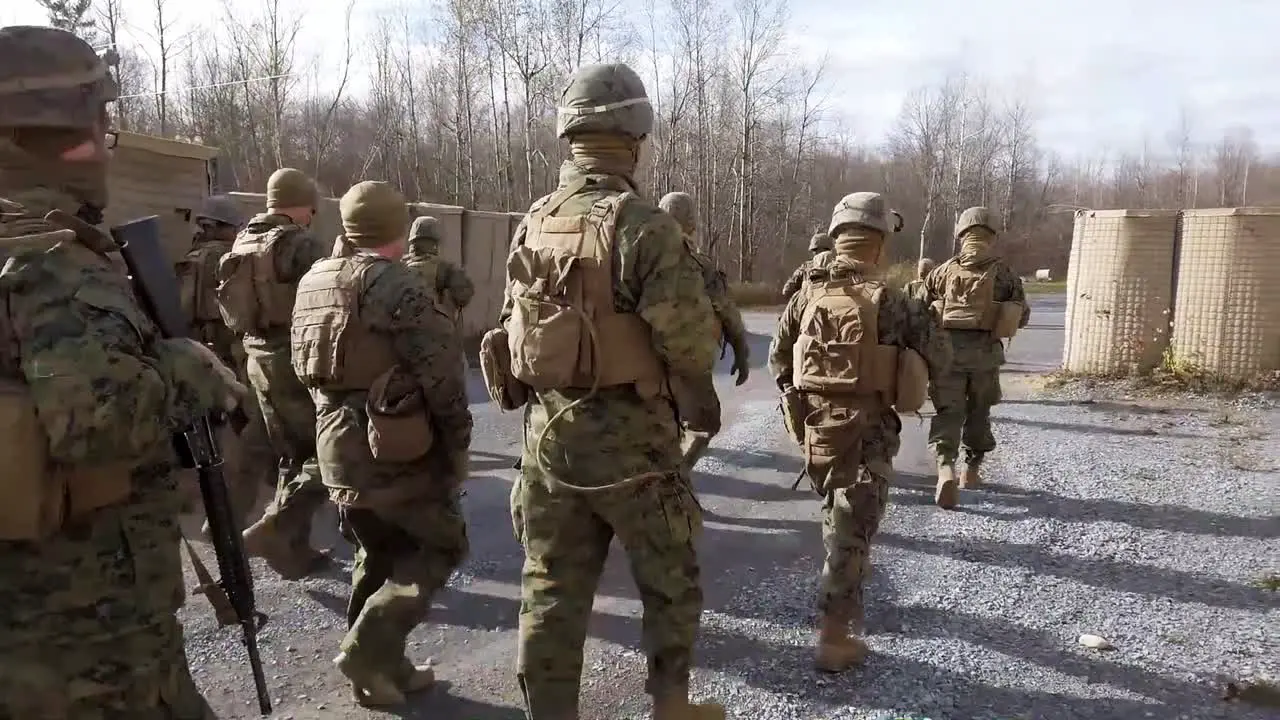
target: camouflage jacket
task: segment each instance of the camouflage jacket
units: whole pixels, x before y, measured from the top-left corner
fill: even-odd
[[[1006,361],[1003,343],[989,332],[978,330],[953,330],[948,330],[954,353],[953,369],[958,371],[997,370]],[[1029,320],[1030,311],[1021,279],[1008,265],[998,258],[990,258],[965,266],[977,269],[996,263],[993,299],[997,302],[1019,302],[1024,305],[1019,327],[1025,327]],[[953,257],[931,271],[924,281],[925,301],[931,304],[943,298],[946,276],[951,267],[962,262],[958,257]]]
[[[686,238],[686,245],[691,256],[696,262],[714,311],[720,323],[724,338],[737,352],[747,353],[746,329],[740,312],[730,295],[724,272],[716,267],[713,261],[709,256],[697,251],[690,239]]]
[[[789,301],[803,286],[807,278],[809,271],[813,269],[813,258],[805,261],[799,266],[795,270],[782,287],[781,293],[785,301]]]
[[[673,218],[647,199],[638,196],[623,204],[616,220],[616,243],[612,250],[614,304],[617,311],[638,314],[650,326],[654,348],[671,373],[691,378],[712,373],[719,349],[715,339],[718,321],[696,266],[689,261],[680,229]],[[568,477],[572,467],[573,484],[598,487],[640,473],[677,469],[679,461],[679,428],[670,401],[663,397],[641,398],[631,386],[601,388],[595,396],[555,423],[546,435],[548,471]],[[596,201],[619,192],[612,188],[619,178],[589,173],[570,161],[561,166],[560,187],[565,187],[583,176],[593,183],[563,204],[556,215],[586,214]],[[549,418],[588,391],[571,389],[537,393],[526,412],[525,450],[530,455]],[[510,316],[512,301],[508,282],[500,319],[504,324]],[[513,249],[524,240],[523,222],[513,237]]]
[[[454,310],[461,311],[471,302],[475,293],[475,286],[462,268],[451,262],[440,257],[438,250],[412,250],[404,256],[404,263],[409,267],[413,268],[426,278],[434,278],[434,291],[441,300],[452,305]]]

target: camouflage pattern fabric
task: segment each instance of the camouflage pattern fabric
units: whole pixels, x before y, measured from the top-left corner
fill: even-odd
[[[434,278],[434,291],[448,299],[459,310],[464,309],[473,299],[475,292],[474,284],[461,267],[440,257],[437,248],[413,247],[405,257],[405,264],[417,270],[425,277]]]
[[[41,542],[0,542],[0,718],[11,720],[45,717],[93,720],[135,718],[203,720],[214,717],[191,680],[176,612],[185,599],[176,519],[182,504],[170,458],[170,430],[222,406],[228,391],[213,367],[184,340],[159,340],[155,326],[137,304],[125,277],[106,259],[74,243],[37,254],[17,254],[5,250],[6,224],[0,222],[0,260],[8,260],[0,271],[0,301],[18,344],[21,372],[48,427],[52,459],[71,466],[136,460],[132,491],[127,501],[95,511]],[[52,231],[40,218],[50,209],[74,203],[65,196],[43,190],[4,194],[24,208],[21,234]]]
[[[247,334],[241,339],[247,356],[246,374],[255,392],[269,439],[280,462],[279,478],[274,497],[259,523],[283,543],[295,557],[304,559],[315,554],[310,547],[312,517],[325,501],[326,497],[315,455],[315,409],[309,394],[294,373],[291,363],[289,328],[283,327],[267,336]],[[328,255],[330,248],[308,231],[299,231],[279,239],[274,246],[277,277],[296,288],[297,283],[316,261]],[[282,224],[290,222],[285,216],[266,214],[256,216],[249,223],[249,230],[261,233],[263,224]]]
[[[393,463],[374,460],[368,445],[367,392],[312,390],[316,405],[320,467],[332,497],[338,505],[344,533],[358,547],[349,606],[349,629],[341,648],[365,673],[398,676],[405,666],[405,640],[409,632],[426,619],[431,600],[468,553],[468,539],[458,500],[457,486],[465,480],[455,463],[470,445],[472,422],[462,370],[462,346],[450,319],[438,310],[415,273],[401,264],[388,261],[362,295],[358,318],[372,331],[388,335],[403,368],[411,370],[422,391],[437,437],[432,449],[421,462]],[[353,507],[362,493],[397,492],[402,500],[373,507]]]
[[[999,370],[1006,360],[1002,342],[985,330],[947,330],[954,356],[951,373],[930,383],[930,397],[936,412],[930,423],[929,439],[930,447],[941,463],[951,464],[962,454],[967,463],[977,466],[986,454],[995,449],[996,441],[991,427],[990,409],[1002,399]],[[997,258],[984,258],[974,268],[997,263],[993,295],[995,302],[1021,302],[1023,311],[1019,326],[1026,327],[1030,312],[1022,282],[1009,266]],[[951,264],[964,261],[954,258],[932,270],[925,280],[926,302],[932,302],[942,298],[947,269]]]
[[[790,301],[802,287],[808,275],[808,273],[813,267],[813,259],[805,261],[799,266],[796,269],[784,284],[781,291],[784,300]]]
[[[892,408],[886,405],[881,409],[879,422],[872,425],[862,441],[862,465],[834,469],[829,484],[838,487],[850,481],[848,487],[828,493],[823,502],[823,534],[826,554],[818,606],[823,614],[852,620],[858,625],[863,614],[863,586],[871,542],[885,511],[893,459],[900,446],[901,421]],[[942,376],[950,369],[951,348],[926,305],[888,287],[884,293],[878,316],[878,343],[914,349],[927,361],[931,377]],[[775,336],[770,347],[769,368],[779,386],[790,385],[793,374],[792,350],[799,336],[801,319],[809,300],[809,292],[798,292],[788,303],[779,319]],[[821,402],[818,397],[808,396],[810,404]],[[862,266],[867,274],[875,272],[872,266]],[[835,477],[842,472],[847,479],[842,482]]]
[[[701,512],[681,471],[680,430],[668,398],[639,396],[632,385],[604,388],[548,429],[549,418],[588,392],[570,389],[537,393],[526,408],[522,475],[512,494],[513,521],[526,551],[522,582],[518,671],[528,710],[535,717],[576,717],[583,648],[594,592],[611,540],[616,534],[625,548],[645,606],[644,634],[649,662],[648,691],[658,697],[684,695],[703,601],[694,541],[701,527]],[[714,339],[717,320],[702,281],[688,258],[676,221],[646,200],[638,198],[621,206],[613,252],[615,308],[639,314],[650,326],[655,349],[673,374],[695,378],[711,374],[718,351]],[[606,189],[618,180],[576,160],[564,164],[560,174],[560,188],[584,178],[593,182],[562,205],[556,215],[585,214],[595,202],[617,191]],[[586,494],[552,489],[547,473],[578,486],[599,487],[653,471],[666,474],[663,478],[617,490]],[[546,469],[539,468],[534,445],[545,432]],[[512,303],[508,287],[500,320],[510,317]]]

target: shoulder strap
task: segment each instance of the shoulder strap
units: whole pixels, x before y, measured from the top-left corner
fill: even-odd
[[[586,188],[590,181],[585,177],[579,177],[567,185],[541,200],[532,207],[529,214],[540,218],[548,216],[557,210],[572,197]]]

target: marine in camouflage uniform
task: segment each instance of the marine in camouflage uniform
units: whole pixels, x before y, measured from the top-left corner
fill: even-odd
[[[917,264],[917,273],[915,279],[907,283],[904,289],[905,294],[928,304],[927,291],[925,287],[925,280],[928,275],[936,266],[936,262],[929,258],[921,258]]]
[[[501,321],[515,346],[525,321],[537,322],[538,292],[559,292],[547,285],[548,277],[569,283],[564,293],[591,281],[590,291],[612,297],[612,303],[593,301],[587,309],[596,319],[583,323],[604,334],[606,318],[617,335],[589,343],[608,360],[586,373],[581,357],[568,359],[574,382],[531,390],[526,411],[522,472],[512,492],[512,521],[526,554],[522,577],[518,674],[528,714],[533,718],[577,719],[583,652],[594,595],[614,536],[626,550],[644,607],[644,645],[648,660],[647,692],[652,695],[657,720],[725,718],[721,705],[689,703],[688,682],[703,601],[695,542],[701,528],[701,512],[681,463],[680,428],[663,380],[663,368],[685,377],[702,377],[713,371],[718,347],[714,339],[718,323],[700,277],[688,258],[677,222],[639,194],[632,178],[643,142],[654,124],[642,79],[625,64],[599,64],[578,68],[561,93],[557,114],[557,135],[568,139],[572,158],[561,167],[557,192],[536,202],[514,236]],[[603,263],[571,263],[568,256],[607,252]],[[601,379],[626,367],[645,380]],[[585,242],[588,226],[606,234],[601,244]],[[540,352],[558,356],[563,346],[543,347]]]
[[[460,486],[466,478],[472,423],[461,366],[462,348],[452,322],[413,271],[396,261],[404,251],[407,216],[403,197],[387,183],[366,181],[352,187],[339,202],[344,232],[331,257],[320,261],[301,279],[293,312],[292,334],[294,370],[309,388],[316,404],[320,469],[331,500],[337,505],[345,535],[357,548],[347,619],[349,628],[335,662],[350,681],[356,702],[370,706],[402,705],[405,693],[422,690],[435,681],[431,665],[415,665],[406,655],[406,636],[426,618],[432,600],[467,554],[468,542],[459,500]]]
[[[54,209],[97,224],[107,203],[107,103],[118,97],[115,82],[88,44],[66,31],[45,27],[0,27],[0,348],[0,453],[5,463],[5,502],[0,518],[0,720],[124,720],[211,720],[214,716],[191,679],[176,612],[184,600],[177,519],[182,503],[170,457],[171,431],[208,412],[234,407],[236,393],[247,392],[207,348],[187,339],[163,339],[108,256],[116,248],[108,237],[85,224],[72,231],[43,218]],[[66,501],[61,513],[42,513],[41,496]]]
[[[461,320],[461,313],[471,301],[475,293],[475,286],[462,268],[440,256],[441,228],[435,217],[419,216],[413,220],[409,234],[408,252],[404,257],[404,263],[421,275],[433,290],[437,306],[458,324]]]
[[[297,283],[316,261],[329,254],[329,244],[318,238],[308,229],[320,197],[313,181],[298,170],[283,167],[268,178],[266,212],[252,217],[237,237],[231,252],[224,256],[219,267],[219,299],[222,313],[231,328],[243,328],[242,343],[247,356],[246,373],[256,394],[272,446],[280,459],[276,494],[260,519],[244,532],[245,552],[263,559],[285,579],[295,580],[325,568],[329,557],[310,546],[312,517],[327,498],[316,461],[315,410],[310,395],[294,374],[290,360],[289,315]],[[272,277],[266,277],[261,267],[252,282],[258,298],[271,298],[279,306],[248,308],[226,301],[234,272],[252,272],[255,244]],[[262,247],[272,241],[270,249]]]
[[[899,449],[900,419],[887,400],[884,389],[868,392],[857,388],[847,394],[805,392],[806,442],[811,440],[809,424],[817,416],[834,419],[850,407],[857,425],[845,421],[835,442],[846,445],[820,477],[806,460],[811,480],[823,495],[823,537],[826,553],[819,601],[820,623],[816,661],[818,669],[837,673],[863,661],[868,650],[862,636],[864,608],[863,585],[870,567],[868,551],[887,506],[892,461]],[[832,257],[812,273],[802,291],[793,296],[781,315],[770,349],[769,367],[780,389],[789,393],[798,374],[793,359],[793,347],[815,329],[804,325],[809,304],[819,301],[827,283],[850,283],[859,294],[869,300],[880,295],[875,323],[877,344],[916,351],[926,362],[931,376],[945,374],[950,362],[950,349],[926,305],[874,280],[884,253],[889,217],[882,195],[864,192],[846,196],[834,209],[830,227],[833,244]],[[874,344],[859,351],[876,350]]]
[[[935,500],[940,507],[949,509],[958,504],[958,488],[976,488],[981,484],[980,467],[985,455],[997,447],[990,418],[991,408],[1002,399],[999,372],[1005,361],[1004,344],[990,330],[953,327],[942,310],[942,326],[947,329],[954,352],[955,361],[949,374],[935,380],[931,388],[931,398],[936,413],[930,423],[929,444],[937,458],[938,470]],[[926,299],[938,310],[947,300],[968,302],[975,288],[974,284],[955,281],[962,271],[992,276],[992,303],[1021,303],[1020,329],[1028,323],[1030,311],[1021,279],[999,256],[996,250],[997,236],[990,211],[983,206],[966,209],[957,219],[954,235],[961,243],[960,253],[933,270],[925,280]],[[966,467],[957,483],[954,467],[959,452]]]
[[[218,310],[215,291],[218,261],[229,251],[243,223],[235,201],[227,195],[208,197],[194,217],[196,228],[191,249],[177,265],[177,272],[182,283],[184,310],[193,332],[193,337],[212,349],[225,364],[236,369],[241,382],[247,383],[244,350],[239,338],[227,327]],[[220,430],[221,440],[227,460],[227,479],[235,515],[242,527],[248,523],[262,486],[275,487],[278,459],[271,446],[255,395],[251,393],[242,405],[243,426],[234,434],[229,423]],[[208,535],[207,520],[203,532]]]
[[[785,301],[789,301],[802,287],[809,272],[813,267],[815,257],[832,249],[832,240],[827,232],[817,232],[811,238],[808,247],[811,257],[798,267],[784,284],[781,291]]]
[[[693,239],[696,231],[696,214],[692,198],[686,193],[672,191],[659,200],[659,207],[672,216],[680,225],[689,254],[697,264],[707,293],[720,324],[719,336],[733,348],[735,384],[740,386],[748,380],[750,367],[749,348],[746,331],[741,314],[730,296],[723,271],[716,268],[711,258],[697,250]],[[685,432],[682,441],[684,465],[690,471],[705,452],[711,440],[721,429],[721,407],[712,374],[699,377],[681,379],[681,390],[687,395],[680,404]]]

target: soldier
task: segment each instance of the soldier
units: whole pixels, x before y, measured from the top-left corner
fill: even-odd
[[[319,262],[301,279],[293,312],[292,355],[294,372],[311,391],[317,410],[319,462],[328,494],[338,508],[344,533],[357,548],[347,620],[349,629],[335,663],[350,681],[355,701],[370,706],[400,705],[407,693],[422,690],[435,682],[431,665],[416,665],[406,657],[406,635],[426,618],[433,595],[444,586],[469,549],[460,503],[460,486],[465,479],[472,424],[461,367],[461,345],[451,320],[412,271],[397,261],[405,251],[406,211],[403,196],[386,183],[365,181],[352,187],[339,202],[344,232],[330,257]]]
[[[439,222],[432,216],[419,216],[413,220],[409,235],[409,250],[404,259],[405,264],[417,271],[434,291],[436,306],[446,313],[456,324],[460,323],[462,312],[474,296],[475,287],[463,269],[451,262],[440,257],[439,246],[441,239]]]
[[[243,222],[235,202],[227,195],[208,197],[194,218],[196,228],[191,249],[176,267],[181,284],[184,308],[195,338],[213,350],[225,364],[236,369],[242,383],[247,383],[244,352],[240,339],[228,328],[219,311],[216,294],[218,262],[230,250]],[[251,394],[242,405],[244,424],[235,438],[223,443],[228,455],[230,493],[236,516],[242,526],[247,523],[263,484],[274,486],[278,459],[271,447],[256,399]],[[208,535],[207,520],[203,532]]]
[[[935,380],[930,392],[936,413],[930,424],[929,443],[937,459],[938,475],[934,502],[946,510],[958,504],[958,487],[975,488],[981,484],[979,469],[984,457],[997,446],[990,423],[990,408],[1001,401],[999,370],[1005,361],[1003,338],[1010,338],[1030,320],[1022,280],[997,254],[995,244],[997,236],[989,209],[975,206],[961,213],[955,226],[955,238],[960,241],[960,253],[932,271],[924,281],[928,299],[949,335],[956,359],[950,373]],[[954,468],[959,444],[966,465],[958,484]]]
[[[892,460],[898,451],[901,423],[890,403],[910,409],[924,402],[926,378],[906,372],[923,358],[931,377],[947,372],[951,350],[925,305],[875,280],[891,225],[882,195],[861,191],[844,197],[834,209],[830,226],[833,243],[832,259],[817,268],[783,311],[770,350],[769,367],[785,397],[798,393],[804,408],[789,414],[788,427],[802,427],[807,475],[823,499],[823,535],[826,554],[819,605],[820,623],[815,665],[822,671],[839,672],[864,661],[868,649],[863,639],[863,584],[870,567],[869,547],[887,506]],[[896,358],[897,378],[882,372],[888,358]],[[795,363],[793,351],[803,356],[803,363]]]
[[[915,279],[907,283],[903,291],[910,297],[915,298],[928,303],[927,296],[927,292],[925,288],[925,280],[928,275],[936,265],[936,261],[926,257],[920,259],[917,264],[917,274]]]
[[[821,253],[830,251],[832,247],[832,240],[826,232],[817,232],[812,237],[809,243],[808,248],[811,257],[800,265],[783,285],[782,294],[785,301],[789,301],[801,288],[809,271],[813,267],[814,259]]]
[[[294,373],[290,360],[289,328],[297,283],[315,261],[329,254],[324,244],[308,229],[320,200],[314,181],[298,170],[283,167],[268,178],[266,212],[252,218],[219,264],[217,294],[221,315],[232,330],[241,334],[247,356],[247,376],[256,393],[270,440],[280,460],[279,477],[275,496],[261,519],[244,531],[245,552],[261,557],[285,579],[295,580],[324,568],[329,558],[310,546],[312,516],[326,498],[315,456],[315,409],[309,395]]]
[[[481,364],[491,396],[511,398],[506,408],[519,407],[528,396],[521,474],[512,493],[512,521],[526,554],[522,580],[518,674],[528,714],[536,718],[576,718],[585,639],[595,590],[615,534],[625,549],[644,605],[644,633],[649,672],[647,685],[657,720],[725,718],[721,705],[689,703],[689,672],[703,603],[695,541],[701,529],[701,512],[681,463],[680,434],[666,373],[698,378],[712,372],[717,352],[715,314],[673,218],[639,195],[633,177],[642,147],[654,121],[641,77],[625,64],[592,64],[577,69],[563,89],[557,111],[557,135],[568,140],[572,158],[562,165],[558,190],[535,202],[513,238],[501,324],[482,341]]]
[[[748,380],[750,364],[746,330],[740,313],[729,294],[724,273],[717,268],[710,257],[697,251],[693,238],[696,231],[695,208],[691,197],[687,193],[671,192],[659,200],[659,207],[672,216],[680,226],[689,255],[696,261],[703,283],[719,322],[718,339],[732,346],[734,353],[733,373],[736,377],[736,385],[740,386]],[[695,378],[684,378],[680,390],[688,395],[680,403],[685,431],[682,441],[684,467],[690,472],[707,448],[711,440],[721,430],[721,409],[712,374]]]
[[[176,614],[184,598],[177,517],[181,504],[170,453],[171,431],[208,412],[232,409],[245,389],[211,351],[190,339],[163,339],[108,256],[116,248],[108,236],[83,223],[71,231],[44,218],[52,210],[70,213],[87,223],[99,222],[107,202],[107,167],[114,134],[107,130],[107,103],[117,98],[116,84],[89,45],[69,32],[46,27],[0,27],[0,197],[0,299],[0,455],[4,463],[4,500],[0,512],[0,718],[211,720],[215,717],[192,681]]]

